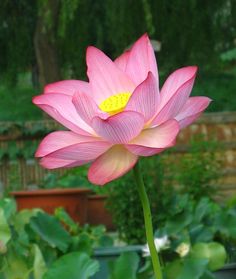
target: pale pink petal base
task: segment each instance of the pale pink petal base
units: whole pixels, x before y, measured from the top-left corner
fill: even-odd
[[[88,174],[88,178],[90,182],[98,185],[103,185],[123,175],[133,168],[139,157],[131,153],[125,148],[121,145],[116,145],[111,148],[105,153],[93,162],[89,170]]]

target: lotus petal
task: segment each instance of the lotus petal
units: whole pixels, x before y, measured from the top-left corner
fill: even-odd
[[[106,119],[103,119],[98,116],[93,118],[91,123],[94,130],[98,135],[106,140],[115,144],[122,144],[127,143],[138,135],[141,131],[144,125],[144,117],[139,113],[131,111],[124,111],[114,115]]]
[[[180,112],[175,118],[179,123],[181,129],[189,125],[198,118],[201,114],[208,106],[212,100],[210,98],[206,97],[198,96],[200,97],[190,97]]]
[[[44,93],[59,93],[72,96],[77,92],[81,92],[89,94],[91,94],[91,88],[88,82],[83,81],[79,80],[62,80],[64,81],[60,81],[46,85],[44,89]]]
[[[156,79],[157,83],[157,87],[159,87],[158,71],[157,68],[156,60],[153,48],[147,34],[144,34],[140,39],[135,42],[130,51],[129,56],[128,62],[126,68],[126,72],[131,78],[133,82],[137,85],[144,81],[145,80],[150,70]]]
[[[80,118],[72,102],[72,97],[64,94],[50,93],[40,95],[33,98],[33,103],[35,104],[56,120],[63,125],[69,129],[73,131],[82,135],[89,135],[93,134],[93,130]]]
[[[135,138],[131,141],[130,140],[129,145],[138,145],[147,147],[152,148],[158,148],[158,149],[162,148],[166,148],[173,145],[173,143],[179,131],[179,125],[177,121],[173,119],[167,121],[161,125],[153,128],[149,128],[144,130]]]
[[[156,79],[155,78],[151,72],[149,72],[147,78],[137,87],[136,88],[134,92],[130,98],[126,107],[125,110],[129,110],[134,111],[141,113],[144,117],[145,123],[151,119],[154,115],[156,113],[159,101],[159,91],[157,87]]]
[[[139,157],[129,152],[126,148],[121,145],[115,145],[91,164],[88,174],[89,182],[99,185],[103,185],[123,175],[133,168]]]
[[[163,108],[170,99],[176,92],[181,87],[187,82],[190,80],[196,79],[195,78],[197,71],[197,67],[195,66],[187,66],[189,67],[184,67],[179,69],[175,71],[168,77],[163,86],[161,90],[161,104],[160,109]]]
[[[129,77],[117,67],[115,63],[101,51],[94,47],[88,47],[86,59],[88,67],[87,73],[89,78],[89,81],[92,87],[93,93],[93,97],[98,105],[100,103],[104,100],[113,95],[121,93],[129,92],[133,92],[135,86]]]

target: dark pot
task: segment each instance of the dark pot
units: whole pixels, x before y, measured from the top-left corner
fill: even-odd
[[[112,217],[108,210],[106,208],[106,204],[107,196],[105,195],[92,195],[88,197],[88,209],[87,222],[91,225],[97,225],[101,224],[105,225],[108,230],[114,230],[114,225],[112,222]]]
[[[232,263],[234,264],[228,264],[224,266],[226,267],[224,267],[218,271],[214,272],[214,275],[215,273],[217,279],[236,279],[236,263]]]
[[[91,192],[91,190],[84,188],[78,188],[74,189],[60,189],[40,190],[22,191],[12,192],[11,195],[15,197],[17,204],[17,210],[27,209],[40,208],[52,215],[57,207],[63,207],[73,219],[73,220],[82,224],[87,223],[87,197]]]

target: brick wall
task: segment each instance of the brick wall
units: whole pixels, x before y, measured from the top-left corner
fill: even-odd
[[[205,114],[195,123],[183,130],[180,134],[177,142],[179,151],[184,150],[190,138],[194,135],[203,134],[207,140],[215,139],[219,144],[219,149],[217,153],[218,158],[222,161],[222,169],[218,183],[221,192],[223,196],[228,197],[236,196],[236,112],[222,112],[220,113],[211,113]]]
[[[176,152],[180,154],[187,154],[189,140],[192,136],[202,134],[205,138],[210,140],[214,139],[220,144],[220,148],[217,151],[217,156],[222,160],[222,169],[218,183],[220,190],[224,196],[228,197],[236,194],[236,112],[223,112],[219,113],[212,113],[204,114],[198,121],[182,131],[178,137],[177,142]],[[42,169],[33,158],[27,159],[20,157],[12,162],[10,159],[5,156],[0,162],[0,185],[2,189],[6,189],[8,187],[10,174],[14,171],[16,180],[18,181],[22,188],[26,188],[30,184],[37,184],[48,171]],[[13,127],[9,133],[0,135],[0,149],[7,150],[9,142],[14,141],[20,149],[24,148],[24,143],[27,141],[39,142],[43,135],[30,139],[30,137],[23,136],[19,128],[14,123],[8,122],[10,123],[2,122],[0,126],[6,126]],[[54,130],[59,127],[54,121],[46,120],[47,121],[28,122],[24,124],[27,129],[34,129],[35,125],[41,124],[49,129]]]

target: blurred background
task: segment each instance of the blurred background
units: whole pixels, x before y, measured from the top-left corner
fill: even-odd
[[[236,174],[235,152],[236,110],[235,94],[236,88],[236,0],[217,0],[213,1],[197,0],[182,1],[148,0],[73,0],[69,1],[59,0],[0,0],[0,105],[0,190],[9,192],[13,189],[46,188],[61,186],[67,187],[83,185],[88,186],[86,175],[87,169],[50,171],[42,169],[34,159],[34,153],[41,139],[51,131],[61,128],[32,103],[32,97],[40,94],[46,84],[63,79],[79,79],[86,80],[86,68],[85,53],[88,45],[93,45],[101,49],[114,60],[119,55],[143,34],[147,32],[153,44],[158,63],[161,85],[170,73],[178,68],[188,65],[198,65],[199,71],[192,95],[205,95],[214,100],[207,110],[212,113],[203,117],[198,123],[183,131],[179,137],[176,153],[186,154],[189,149],[189,142],[196,135],[200,135],[204,141],[209,140],[224,146],[216,157],[223,159],[223,166],[220,173],[223,180],[215,182],[228,197],[235,192]],[[196,169],[202,170],[194,176],[204,177],[203,170],[210,169],[208,160],[205,165],[193,166],[189,173],[191,180]],[[153,158],[153,174],[156,167],[156,158]],[[204,148],[215,145],[215,143],[207,143]],[[197,180],[196,184],[206,183]],[[217,172],[209,177],[216,177]],[[197,158],[196,162],[205,160]]]
[[[134,184],[132,172],[104,187],[99,187],[89,184],[87,177],[87,166],[71,169],[63,169],[51,171],[41,168],[34,154],[42,138],[52,131],[63,129],[60,125],[48,117],[32,103],[32,97],[40,94],[46,84],[65,79],[87,79],[85,55],[87,46],[94,45],[102,50],[113,59],[119,55],[142,35],[147,32],[153,44],[158,64],[161,85],[171,72],[181,67],[189,65],[197,65],[199,70],[192,94],[197,95],[209,96],[213,101],[201,118],[179,134],[176,146],[157,156],[140,159],[153,214],[155,237],[167,235],[171,242],[171,247],[162,252],[162,259],[164,263],[171,260],[175,267],[168,278],[193,278],[193,270],[199,270],[199,276],[194,278],[213,278],[207,269],[205,261],[199,261],[200,266],[193,264],[176,251],[183,244],[195,254],[201,259],[197,252],[205,251],[216,258],[217,265],[213,270],[219,269],[227,262],[235,263],[232,277],[216,277],[225,279],[235,278],[236,266],[236,54],[236,0],[42,0],[0,0],[0,222],[0,255],[0,278],[19,278],[20,273],[26,279],[34,268],[45,267],[39,263],[40,248],[47,264],[51,263],[62,255],[81,249],[93,249],[95,244],[101,246],[112,245],[106,237],[104,227],[92,229],[88,226],[82,229],[76,222],[93,225],[104,224],[109,231],[117,233],[114,243],[121,240],[129,244],[144,244],[146,240],[143,228],[143,217],[138,194]],[[176,258],[182,264],[185,259],[188,272],[182,277],[176,273]],[[52,193],[56,193],[57,189],[65,199],[71,193],[70,198],[63,205],[61,200],[55,202]],[[84,197],[82,206],[77,194],[84,187],[89,189]],[[32,268],[32,245],[39,247],[34,253],[37,257]],[[16,277],[1,277],[9,269]],[[35,210],[17,212],[16,205],[18,209],[33,208]],[[38,214],[36,207],[45,210],[44,214]],[[68,233],[58,220],[67,225]],[[13,190],[15,199],[8,199]],[[209,250],[210,241],[216,249]],[[126,274],[113,278],[128,278]],[[34,205],[32,192],[37,199]],[[6,269],[3,265],[13,262]],[[54,218],[45,213],[54,213]],[[207,277],[201,277],[205,270]],[[5,221],[3,211],[7,212]],[[13,263],[19,259],[21,264]],[[28,201],[21,199],[25,195]],[[95,278],[107,278],[103,275]],[[65,273],[67,278],[69,266]],[[63,206],[68,213],[59,207]],[[22,265],[22,254],[25,258]],[[19,271],[20,265],[24,271]],[[72,204],[71,199],[77,204]]]
[[[40,0],[36,1],[24,0],[1,0],[0,7],[0,51],[1,55],[0,64],[0,120],[12,120],[17,121],[42,119],[42,112],[30,103],[33,95],[37,95],[45,84],[62,79],[86,79],[85,51],[88,45],[94,45],[101,49],[113,59],[120,54],[144,33],[147,32],[159,50],[156,54],[162,82],[172,70],[187,65],[198,65],[200,70],[193,94],[210,96],[215,102],[209,107],[209,111],[227,111],[236,109],[236,102],[233,101],[236,84],[236,2],[232,0],[217,0],[213,1],[195,0],[184,1],[180,0],[171,1],[159,0],[121,0],[117,1],[109,0],[73,0],[69,1],[57,0]]]

